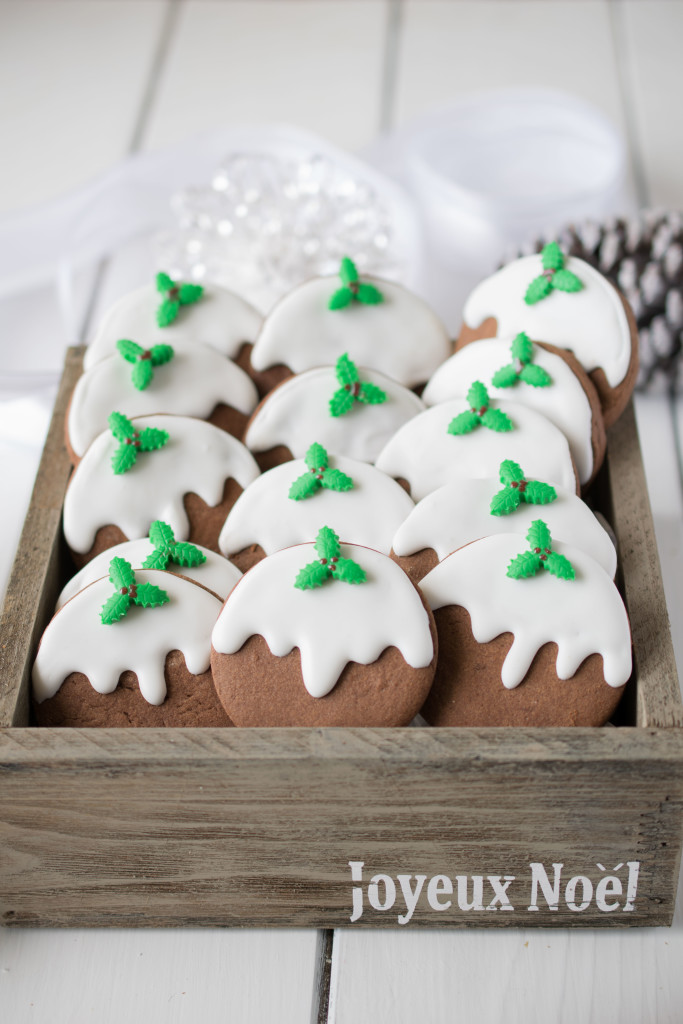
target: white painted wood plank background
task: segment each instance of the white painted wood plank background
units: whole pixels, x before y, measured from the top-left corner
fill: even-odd
[[[401,124],[432,106],[479,89],[517,83],[562,88],[590,100],[612,118],[629,139],[633,186],[639,201],[681,207],[683,142],[678,111],[683,80],[679,55],[683,6],[676,2],[573,0],[466,0],[456,3],[433,2],[274,0],[223,3],[150,0],[134,4],[79,0],[25,4],[11,0],[0,5],[0,123],[5,153],[0,210],[15,209],[77,186],[132,149],[158,147],[225,122],[288,119],[353,150],[370,142],[379,128]],[[330,1019],[338,1024],[373,1022],[589,1022],[681,1022],[683,1001],[683,908],[680,902],[672,931],[340,932],[335,934]],[[44,1022],[185,1021],[309,1021],[315,1003],[316,932],[201,931],[102,931],[0,931],[0,999],[8,1019]],[[637,407],[670,612],[678,624],[683,607],[680,463],[680,407],[648,396]],[[46,292],[0,306],[0,339],[20,338],[23,351],[38,352],[39,367],[56,368],[63,343],[55,299]],[[139,274],[139,251],[133,246],[105,268],[94,297],[96,311]],[[25,369],[3,339],[3,368]],[[683,628],[675,631],[679,664],[683,666]],[[24,459],[16,486],[25,491],[28,464]]]

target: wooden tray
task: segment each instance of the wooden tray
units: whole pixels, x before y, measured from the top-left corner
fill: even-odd
[[[672,920],[681,851],[683,819],[683,716],[652,523],[632,407],[609,433],[608,456],[594,496],[619,537],[622,587],[632,624],[636,667],[615,726],[601,729],[38,729],[29,725],[29,680],[36,647],[70,567],[60,534],[61,507],[70,469],[63,443],[64,411],[81,367],[83,349],[71,349],[0,619],[0,912],[5,923],[53,926],[151,925],[408,926],[593,926],[668,925]]]

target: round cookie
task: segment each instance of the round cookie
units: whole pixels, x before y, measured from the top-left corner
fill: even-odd
[[[358,275],[353,263],[345,257],[339,276],[313,278],[294,289],[276,304],[266,318],[251,353],[251,365],[263,395],[286,377],[322,365],[333,364],[345,352],[358,365],[378,370],[410,389],[424,383],[439,364],[452,353],[452,345],[445,328],[431,308],[420,298],[399,284],[386,280]]]
[[[222,603],[214,593],[189,580],[166,572],[151,570],[133,571],[123,559],[112,559],[109,577],[95,581],[67,602],[49,623],[39,646],[32,674],[35,717],[39,725],[92,727],[163,726],[227,726],[232,725],[217,698],[210,673],[210,636]],[[102,616],[112,620],[105,624]]]
[[[239,296],[214,284],[204,286],[201,297],[195,302],[181,307],[176,318],[165,327],[158,326],[157,315],[164,296],[155,284],[150,284],[124,296],[105,314],[98,330],[85,352],[84,369],[89,369],[102,359],[114,354],[118,339],[132,339],[148,349],[157,344],[199,343],[211,347],[229,358],[242,361],[246,349],[250,348],[261,327],[262,318],[256,309]]]
[[[432,491],[455,480],[496,476],[502,460],[510,459],[520,464],[530,477],[557,484],[569,491],[577,491],[576,475],[567,440],[559,429],[538,412],[514,402],[490,402],[481,382],[475,382],[466,401],[455,399],[432,407],[406,423],[387,443],[375,461],[377,467],[394,478],[407,481],[413,500],[419,501]],[[501,413],[512,425],[512,429],[496,429]],[[476,398],[476,410],[472,410],[472,398]],[[485,426],[484,418],[491,421],[492,427]],[[481,415],[484,409],[494,416]]]
[[[260,474],[258,466],[243,444],[227,433],[204,421],[186,417],[154,415],[128,421],[144,441],[145,431],[168,438],[157,450],[139,451],[130,467],[122,472],[114,472],[114,463],[121,463],[131,445],[117,439],[110,430],[100,434],[90,446],[74,471],[65,496],[63,522],[65,538],[78,568],[107,548],[124,541],[147,537],[151,522],[158,519],[168,523],[177,539],[203,545],[217,552],[218,536],[228,512],[243,489]]]
[[[204,419],[241,439],[248,419],[258,402],[258,395],[252,380],[236,364],[205,345],[177,343],[170,349],[171,357],[162,365],[154,366],[152,379],[142,390],[135,386],[132,377],[137,364],[129,362],[118,352],[100,361],[82,375],[76,383],[67,412],[66,429],[67,448],[74,464],[82,457],[89,444],[106,428],[108,415],[114,408],[129,417],[166,413]],[[142,358],[151,363],[148,350],[143,350]]]
[[[526,543],[517,535],[502,534],[478,540],[449,555],[422,580],[420,587],[435,615],[439,637],[439,660],[433,688],[421,714],[431,725],[484,726],[596,726],[604,724],[614,712],[631,672],[631,641],[627,615],[617,588],[602,567],[581,549],[550,541],[535,552],[536,527],[531,527]],[[531,572],[528,561],[534,562],[537,572],[523,579],[505,573],[514,562],[518,571]],[[552,553],[545,556],[549,566],[551,557],[560,561],[552,564],[559,577],[539,564],[549,546]],[[568,559],[576,578],[571,579],[562,558]]]
[[[212,669],[217,692],[233,723],[245,726],[406,726],[418,712],[429,691],[437,658],[433,620],[419,593],[396,563],[380,552],[354,545],[341,546],[333,530],[320,529],[316,542],[284,549],[260,561],[241,579],[225,603],[212,634]]]
[[[484,381],[491,398],[519,402],[543,414],[563,432],[569,443],[581,487],[587,489],[603,462],[606,446],[606,437],[599,397],[589,377],[571,353],[532,341],[523,333],[514,338],[502,337],[478,340],[462,348],[440,367],[427,384],[422,397],[428,407],[456,397],[465,397],[472,380]]]
[[[335,366],[319,367],[294,376],[280,384],[258,406],[245,431],[244,441],[248,448],[258,456],[257,461],[264,470],[294,458],[303,458],[313,438],[330,452],[368,462],[374,462],[382,447],[401,426],[426,408],[421,400],[411,391],[375,370],[359,368],[342,356]],[[339,393],[350,395],[345,389],[355,386],[372,388],[375,399],[378,391],[386,396],[383,400],[367,401],[351,398],[347,411],[334,415],[331,404]],[[348,383],[347,377],[356,375],[356,380]]]
[[[491,514],[491,504],[497,495],[519,493],[519,480],[514,480],[516,486],[491,478],[467,479],[446,485],[432,492],[419,502],[398,529],[393,539],[392,554],[414,582],[418,583],[427,573],[452,552],[480,538],[501,533],[514,533],[526,536],[532,521],[541,517],[547,524],[554,538],[582,549],[601,565],[612,580],[615,576],[617,564],[616,549],[610,537],[589,507],[576,495],[557,486],[551,489],[556,494],[552,500],[538,504],[523,499],[508,514]],[[522,495],[534,490],[523,476],[525,486]]]
[[[605,424],[608,428],[624,410],[635,385],[638,368],[638,334],[634,317],[626,301],[607,279],[587,263],[575,257],[564,257],[556,243],[552,243],[539,254],[515,260],[478,285],[466,301],[463,313],[463,326],[456,345],[456,350],[477,339],[496,335],[513,336],[523,331],[531,337],[571,351],[590,375],[600,397]],[[581,283],[577,291],[565,291],[551,282],[559,272],[571,274]],[[540,280],[530,297],[533,301],[525,301],[531,285]],[[540,298],[534,298],[540,291],[546,293]]]
[[[248,486],[230,511],[218,540],[219,549],[244,571],[261,558],[285,547],[309,541],[315,537],[321,521],[326,523],[346,542],[367,546],[388,554],[395,531],[414,507],[413,501],[398,483],[369,464],[341,456],[330,456],[320,444],[312,444],[303,459],[292,460],[265,472]]]

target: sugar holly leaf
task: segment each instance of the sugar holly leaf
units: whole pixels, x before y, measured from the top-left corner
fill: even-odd
[[[483,383],[475,381],[468,390],[467,395],[467,400],[471,409],[477,410],[488,407],[489,403],[489,398],[487,390]]]
[[[384,300],[383,294],[373,285],[367,282],[363,282],[358,285],[355,297],[361,304],[373,305],[382,303]]]
[[[560,270],[564,265],[564,255],[560,247],[556,241],[552,241],[544,246],[541,253],[542,259],[542,265],[545,270]]]
[[[151,583],[147,582],[137,585],[133,600],[135,604],[144,607],[155,607],[167,603],[170,599],[168,593],[161,588]]]
[[[365,582],[367,576],[365,570],[352,559],[344,558],[339,558],[334,568],[333,574],[335,578],[351,584],[357,584]]]
[[[296,501],[305,499],[315,493],[322,485],[321,481],[313,474],[309,472],[302,475],[295,479],[291,485],[288,494],[289,498]]]
[[[342,492],[352,489],[354,485],[352,478],[340,470],[335,468],[328,468],[323,471],[321,484],[324,488]]]
[[[171,325],[177,317],[180,309],[180,301],[169,299],[164,299],[158,307],[156,315],[158,326],[162,328]]]
[[[110,596],[102,607],[100,614],[101,620],[103,624],[112,624],[124,617],[130,606],[131,600],[129,596],[116,593]]]
[[[512,559],[508,566],[506,575],[512,579],[528,578],[535,575],[541,567],[542,563],[539,555],[532,552],[523,552]]]
[[[152,522],[149,531],[149,539],[155,548],[160,548],[168,551],[175,543],[175,538],[172,528],[168,524],[161,520],[156,520]]]
[[[387,399],[387,393],[375,384],[368,382],[362,382],[357,396],[357,400],[371,405],[384,403]]]
[[[577,292],[583,288],[583,284],[579,278],[573,273],[564,269],[558,269],[555,273],[552,279],[552,286],[560,291],[572,293]]]
[[[520,377],[522,381],[534,387],[544,387],[548,386],[552,383],[552,379],[545,369],[535,364],[530,363],[522,367],[520,373]]]
[[[450,423],[447,430],[448,433],[454,435],[461,435],[468,434],[480,424],[480,420],[478,415],[470,410],[466,410],[455,417]]]
[[[353,299],[353,295],[350,289],[346,287],[343,287],[336,290],[331,297],[328,304],[328,308],[331,310],[336,310],[344,308],[350,305]]]
[[[129,339],[119,339],[116,343],[116,348],[127,362],[135,363],[145,350],[140,345]]]
[[[343,354],[337,361],[335,365],[335,373],[338,383],[341,385],[353,384],[359,381],[359,376],[357,368],[347,354]]]
[[[299,572],[295,580],[294,586],[299,589],[305,590],[321,586],[329,576],[330,572],[327,566],[322,565],[320,561],[315,561],[304,566]]]
[[[135,582],[135,574],[129,562],[122,558],[117,556],[110,561],[109,568],[109,578],[113,586],[118,589],[132,586]]]
[[[136,362],[133,368],[132,375],[132,381],[135,387],[139,390],[145,390],[153,379],[153,368],[151,359],[141,359]]]
[[[528,481],[525,490],[522,495],[523,500],[528,503],[537,504],[549,504],[557,498],[557,493],[554,487],[546,483],[538,481]]]
[[[329,461],[326,449],[321,445],[317,443],[313,443],[308,449],[305,455],[305,464],[310,469],[321,469],[327,467]]]
[[[505,388],[512,386],[517,383],[518,377],[518,373],[516,368],[513,364],[509,364],[502,367],[495,372],[492,378],[491,382],[494,387]]]
[[[148,427],[143,429],[140,433],[139,440],[141,451],[146,452],[156,450],[164,446],[169,439],[169,435],[166,431],[161,429]]]
[[[345,414],[349,412],[353,406],[354,402],[352,394],[343,387],[339,389],[335,392],[330,400],[329,406],[331,415],[337,417]]]
[[[195,303],[202,297],[204,290],[202,286],[192,283],[181,283],[178,287],[178,297],[181,305],[186,305]]]
[[[135,429],[131,421],[124,415],[119,412],[113,411],[108,418],[108,424],[111,431],[115,438],[120,441],[124,441],[133,436]]]
[[[533,356],[533,343],[525,332],[521,332],[516,335],[512,342],[511,349],[511,353],[514,359],[518,360],[524,364],[530,362]]]
[[[545,568],[553,575],[561,579],[571,580],[575,579],[575,571],[570,561],[563,555],[557,552],[552,551],[547,557],[545,563]]]
[[[206,555],[196,546],[188,542],[176,542],[171,549],[170,556],[172,562],[184,567],[194,567],[202,564],[206,562]]]
[[[502,484],[507,484],[524,480],[524,474],[520,465],[511,460],[503,460],[500,465],[499,470],[499,477]]]
[[[552,542],[550,531],[546,523],[539,519],[532,522],[528,531],[526,538],[531,548],[539,548],[542,550],[551,548]]]
[[[167,344],[156,344],[149,350],[151,355],[151,362],[154,367],[165,364],[173,358],[174,354],[174,350],[172,346]]]
[[[481,415],[481,422],[487,428],[497,432],[506,432],[514,429],[513,423],[507,415],[501,409],[488,409]]]
[[[339,539],[336,533],[330,527],[324,526],[319,531],[315,543],[315,549],[321,559],[324,558],[328,560],[339,556],[340,548]]]
[[[552,285],[549,279],[542,275],[533,279],[529,285],[525,294],[524,300],[527,304],[531,305],[536,303],[548,295],[552,289]]]
[[[339,274],[343,284],[348,286],[350,284],[358,282],[358,271],[353,261],[348,257],[343,257],[341,263]]]
[[[116,475],[120,475],[130,470],[136,461],[137,453],[137,449],[132,445],[121,444],[114,453],[111,460],[113,471]]]
[[[521,496],[518,489],[514,489],[509,487],[506,487],[492,496],[490,506],[490,513],[497,516],[509,514],[517,509],[521,501]]]
[[[161,293],[165,293],[174,287],[175,283],[170,277],[170,276],[162,272],[159,272],[156,277],[156,288]]]
[[[144,560],[141,567],[144,569],[166,570],[170,557],[170,551],[159,548],[155,548]]]

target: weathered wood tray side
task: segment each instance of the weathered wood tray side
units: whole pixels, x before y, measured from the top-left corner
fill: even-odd
[[[70,354],[0,625],[0,913],[4,923],[65,926],[140,925],[418,926],[588,926],[667,925],[672,919],[680,858],[683,815],[683,738],[681,706],[632,411],[612,430],[601,498],[620,539],[624,590],[632,617],[637,670],[631,723],[619,728],[540,730],[471,729],[43,730],[29,727],[28,677],[40,633],[48,619],[60,579],[59,511],[69,471],[62,447],[63,413],[80,365],[80,352]]]

